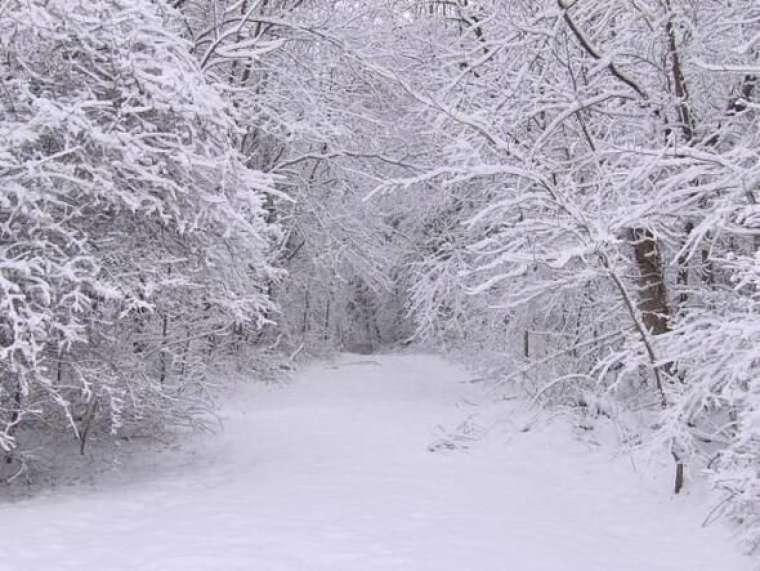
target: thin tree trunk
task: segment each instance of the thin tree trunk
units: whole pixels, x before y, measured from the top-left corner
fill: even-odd
[[[21,409],[23,397],[23,392],[20,379],[19,379],[17,374],[13,374],[17,377],[15,383],[16,385],[13,397],[13,402],[16,406],[11,413],[8,425],[7,435],[12,438],[15,432],[21,417]],[[13,453],[12,450],[5,454],[5,464],[12,464],[13,460]]]
[[[693,142],[695,129],[694,118],[691,111],[689,93],[678,48],[673,21],[673,15],[670,0],[665,0],[665,5],[668,12],[668,17],[666,23],[666,29],[670,54],[671,70],[674,88],[677,99],[677,108],[684,144],[689,145]],[[688,299],[687,291],[689,274],[689,265],[688,256],[685,252],[677,261],[678,265],[678,283],[683,288],[679,296],[679,303],[683,307]],[[674,490],[677,495],[684,485],[684,464],[678,453],[674,449],[672,453],[676,462],[676,469]],[[685,240],[688,240],[694,227],[693,223],[689,221],[684,228]]]
[[[87,438],[98,406],[98,401],[97,397],[93,397],[91,401],[88,405],[87,411],[84,417],[81,429],[79,430],[80,442],[80,455],[84,456]]]
[[[160,361],[160,384],[163,385],[167,376],[167,347],[168,319],[168,315],[164,312],[162,323],[162,334],[161,349],[159,357]]]
[[[323,330],[323,340],[326,341],[329,339],[330,311],[331,307],[331,300],[327,298],[325,313]]]

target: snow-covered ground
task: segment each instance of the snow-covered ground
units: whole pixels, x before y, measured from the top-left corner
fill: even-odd
[[[475,408],[460,401],[477,390],[466,372],[433,356],[408,355],[375,357],[344,356],[330,364],[304,368],[294,383],[275,389],[247,386],[225,409],[225,433],[194,442],[192,460],[165,465],[150,476],[143,473],[130,482],[102,484],[95,490],[70,490],[13,504],[0,504],[0,568],[4,571],[81,570],[207,570],[236,571],[295,570],[658,571],[750,571],[752,563],[738,555],[726,529],[720,526],[700,527],[708,506],[703,493],[672,498],[662,478],[648,478],[627,458],[611,458],[609,449],[595,449],[576,440],[561,422],[527,431],[501,430],[466,450],[428,449],[441,436],[435,426],[452,426]]]

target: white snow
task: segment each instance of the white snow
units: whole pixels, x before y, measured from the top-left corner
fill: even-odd
[[[517,430],[499,431],[466,450],[430,452],[427,447],[439,437],[436,425],[450,426],[474,408],[456,403],[477,390],[463,370],[429,355],[349,357],[304,369],[293,383],[278,389],[244,388],[225,409],[225,433],[194,443],[195,460],[183,466],[166,466],[154,476],[95,490],[68,491],[0,507],[0,569],[4,571],[77,570],[191,571],[196,570],[328,570],[699,571],[750,571],[751,561],[739,555],[724,526],[700,527],[709,505],[701,492],[674,498],[661,479],[646,478],[626,457],[612,458],[610,451],[581,443],[559,422],[524,433]]]

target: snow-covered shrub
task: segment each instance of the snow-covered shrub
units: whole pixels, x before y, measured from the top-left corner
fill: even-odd
[[[205,81],[189,42],[181,38],[180,19],[163,4],[144,0],[54,0],[47,2],[10,1],[0,11],[3,92],[0,104],[0,433],[0,446],[8,454],[24,444],[17,438],[22,428],[44,427],[59,431],[67,425],[83,441],[90,426],[154,430],[158,425],[197,418],[205,367],[220,338],[242,333],[243,326],[261,327],[271,306],[263,284],[273,276],[266,258],[276,231],[264,220],[263,203],[273,183],[269,177],[246,167],[231,141],[233,126],[226,103]]]

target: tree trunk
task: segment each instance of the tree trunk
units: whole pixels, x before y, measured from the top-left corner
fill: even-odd
[[[650,230],[641,228],[635,228],[630,231],[636,264],[639,271],[639,306],[644,324],[651,335],[659,335],[670,331],[670,312],[662,267],[662,263],[656,239]]]

